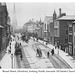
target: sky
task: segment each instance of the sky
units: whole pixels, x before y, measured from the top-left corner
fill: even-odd
[[[66,13],[68,15],[75,15],[75,2],[70,2],[64,3],[66,2],[59,3],[61,2],[57,3],[59,2],[14,2],[16,3],[12,2],[7,2],[6,5],[7,3],[7,7],[9,15],[11,19],[11,25],[12,23],[13,11],[14,3],[15,5],[15,13],[16,11],[15,15],[16,13],[17,24],[19,28],[22,28],[25,23],[31,19],[34,19],[34,21],[39,20],[40,20],[41,17],[42,21],[44,21],[45,16],[52,16],[54,11],[55,10],[58,16],[59,14],[59,8],[61,8],[63,13]]]

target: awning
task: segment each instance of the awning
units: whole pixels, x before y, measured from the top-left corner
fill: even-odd
[[[0,28],[4,28],[4,27],[0,25]]]

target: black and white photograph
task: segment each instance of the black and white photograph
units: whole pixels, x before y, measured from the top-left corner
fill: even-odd
[[[0,2],[0,69],[50,69],[48,70],[55,69],[75,69],[75,2]]]

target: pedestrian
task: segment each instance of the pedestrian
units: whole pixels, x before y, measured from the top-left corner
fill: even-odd
[[[37,51],[36,56],[39,55],[39,49],[37,47]]]
[[[38,43],[38,39],[37,37],[37,41]]]
[[[0,70],[2,68],[0,65]]]
[[[19,45],[21,46],[21,42]]]
[[[42,57],[42,51],[40,49],[39,53],[39,57]]]
[[[50,54],[48,51],[47,54],[48,59]]]
[[[51,52],[52,54],[53,56],[54,54],[54,47]]]
[[[20,56],[20,57],[22,61],[23,55],[22,57],[22,52]]]
[[[46,44],[47,46],[47,41]]]
[[[58,55],[59,53],[59,45],[58,47]]]
[[[55,46],[55,50],[57,47],[58,46]]]

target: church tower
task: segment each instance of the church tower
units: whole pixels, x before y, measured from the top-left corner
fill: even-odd
[[[53,18],[53,22],[57,17],[57,15],[54,9]]]

